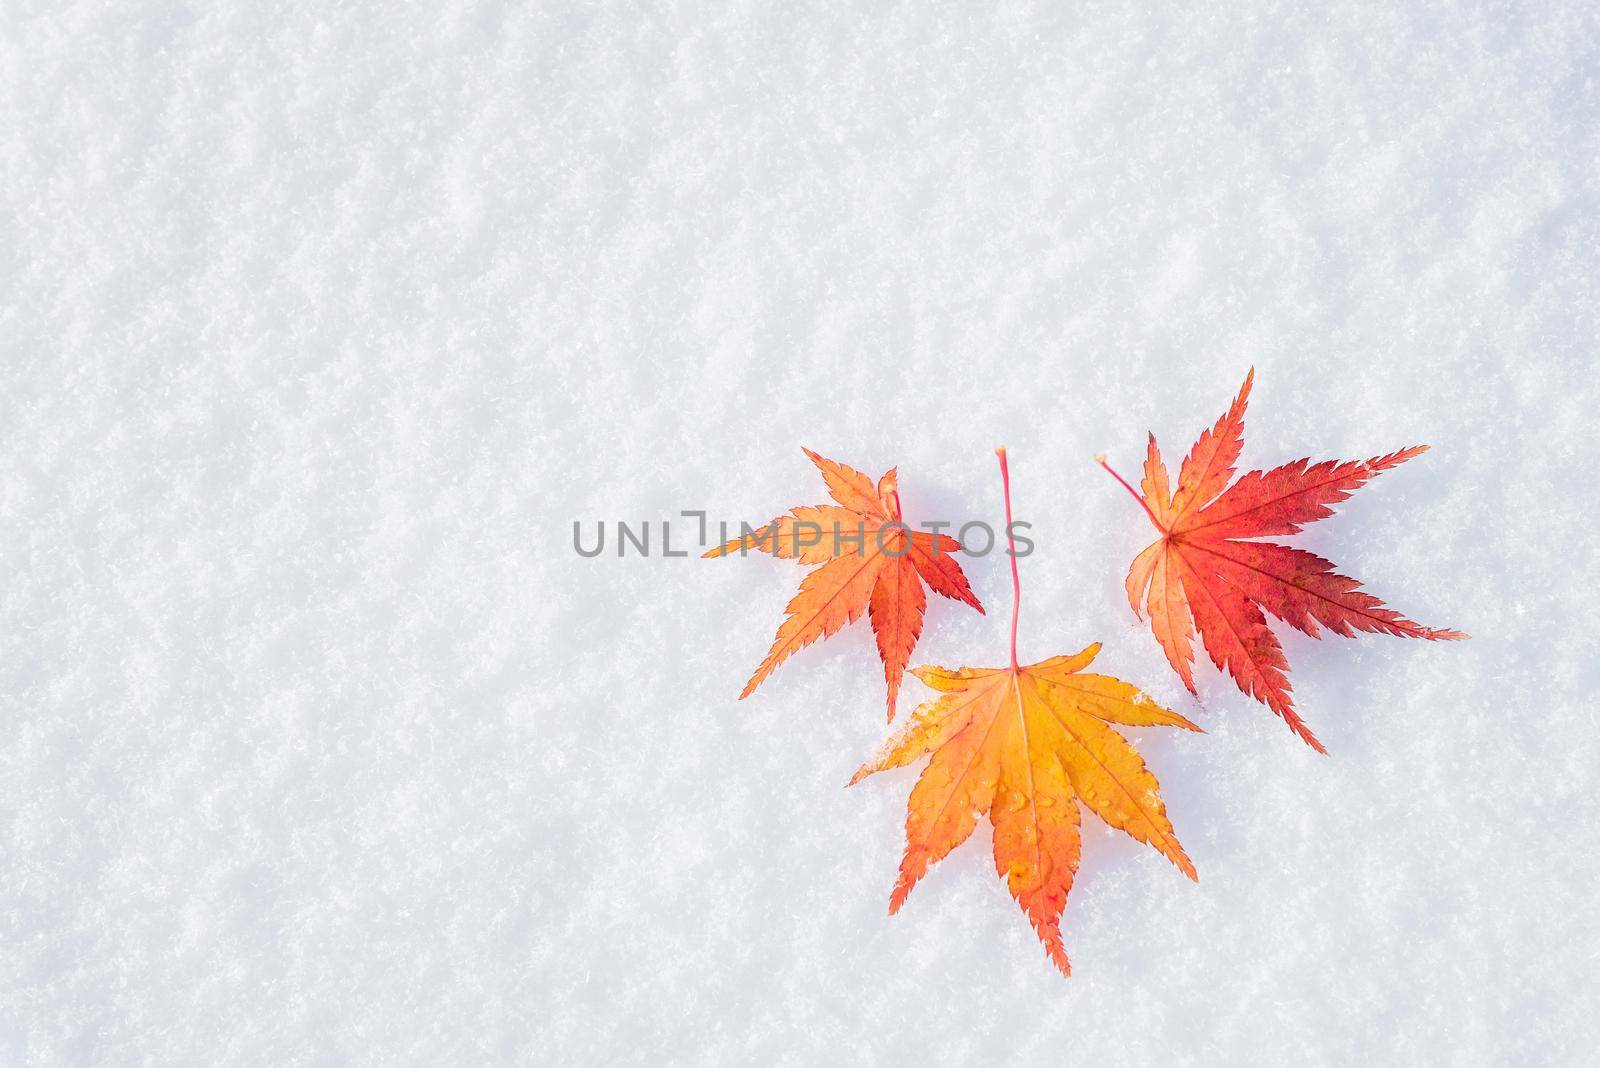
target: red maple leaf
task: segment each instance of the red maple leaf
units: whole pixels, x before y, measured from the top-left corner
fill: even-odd
[[[1142,599],[1154,634],[1185,686],[1194,694],[1192,636],[1197,629],[1214,665],[1229,672],[1243,692],[1266,704],[1317,752],[1327,752],[1294,710],[1286,658],[1262,610],[1315,638],[1323,627],[1346,638],[1364,632],[1433,640],[1465,639],[1465,633],[1420,626],[1388,608],[1352,579],[1334,572],[1332,563],[1304,550],[1254,538],[1299,533],[1304,526],[1333,514],[1332,508],[1373,477],[1427,450],[1420,445],[1363,461],[1293,461],[1268,471],[1251,471],[1229,485],[1243,442],[1243,418],[1253,378],[1252,370],[1229,410],[1197,440],[1182,464],[1174,493],[1153,434],[1149,438],[1141,495],[1100,457],[1096,458],[1142,505],[1161,536],[1134,559],[1125,582],[1129,601],[1137,615]]]

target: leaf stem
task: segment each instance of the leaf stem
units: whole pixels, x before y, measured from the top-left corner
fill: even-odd
[[[1006,532],[1012,577],[1014,598],[1010,634],[1010,662],[1012,671],[1018,671],[1017,644],[1017,635],[1020,610],[1020,580],[1013,532],[1012,508],[1007,453],[1002,445],[996,449],[1002,477],[1007,527]]]
[[[1165,530],[1162,524],[1151,509],[1144,497],[1140,494],[1116,471],[1108,464],[1106,455],[1102,453],[1094,456],[1095,461],[1111,474],[1140,504],[1153,523],[1158,529]]]

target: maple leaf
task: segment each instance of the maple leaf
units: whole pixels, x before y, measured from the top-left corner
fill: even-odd
[[[1327,752],[1294,708],[1285,655],[1262,609],[1310,636],[1319,637],[1323,627],[1346,638],[1364,632],[1433,640],[1464,640],[1463,632],[1420,626],[1387,607],[1355,580],[1333,572],[1334,564],[1304,550],[1266,541],[1242,540],[1299,533],[1305,525],[1334,514],[1331,508],[1375,476],[1426,451],[1427,446],[1415,446],[1363,461],[1293,461],[1268,471],[1250,471],[1229,486],[1243,443],[1243,418],[1253,378],[1252,369],[1229,410],[1198,439],[1182,463],[1174,493],[1153,433],[1149,437],[1140,494],[1099,455],[1095,459],[1138,499],[1161,536],[1134,559],[1126,579],[1126,593],[1137,616],[1143,600],[1153,633],[1185,686],[1195,694],[1192,639],[1196,630],[1217,669],[1228,671],[1243,692],[1268,706],[1315,751]]]
[[[1157,705],[1130,684],[1109,676],[1082,673],[1101,649],[1098,642],[1075,654],[1020,667],[1015,653],[1021,589],[1013,543],[1011,561],[1014,593],[1010,666],[992,669],[919,667],[912,674],[942,695],[920,707],[882,753],[855,773],[851,785],[876,772],[905,765],[932,754],[907,802],[906,847],[888,911],[894,915],[928,868],[966,840],[986,813],[992,823],[994,864],[1059,970],[1071,974],[1059,921],[1080,860],[1079,804],[1112,826],[1157,849],[1194,881],[1196,870],[1179,843],[1159,794],[1159,784],[1132,746],[1110,726],[1171,726],[1198,731],[1195,724]],[[1011,519],[1009,473],[1003,448],[1000,457],[1009,533]]]
[[[923,583],[940,595],[984,611],[954,555],[961,544],[948,536],[911,529],[903,522],[895,469],[891,468],[875,484],[866,474],[803,449],[820,471],[835,504],[797,507],[761,527],[705,553],[703,559],[754,550],[818,567],[803,578],[798,594],[789,602],[772,646],[739,696],[745,699],[784,660],[817,639],[829,637],[866,611],[870,617],[886,678],[888,719],[893,720],[904,669],[920,636],[926,604]]]

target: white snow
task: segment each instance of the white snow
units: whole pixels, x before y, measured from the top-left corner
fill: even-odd
[[[0,11],[0,1063],[915,1063],[1583,1064],[1600,1042],[1600,780],[1595,411],[1600,401],[1600,9],[1588,3],[1117,5],[630,5],[12,2]],[[910,517],[999,521],[998,443],[1039,550],[1022,564],[1024,658],[1107,643],[1097,666],[1145,686],[1210,733],[1138,732],[1202,881],[1093,823],[1063,926],[1075,976],[1057,976],[994,871],[981,830],[886,918],[913,770],[841,787],[883,738],[881,675],[864,622],[787,663],[747,702],[735,700],[802,572],[782,561],[577,557],[572,521],[672,519],[681,508],[752,521],[824,496],[802,444],[876,474],[895,464]],[[1121,575],[1149,532],[1135,504],[1089,458],[1103,449],[1128,473],[1153,429],[1175,461],[1255,366],[1246,465],[1433,446],[1301,538],[1415,619],[1472,632],[1466,644],[1286,639],[1299,706],[1333,753],[1321,759],[1206,664],[1193,702],[1121,599]],[[1001,663],[1011,594],[1002,555],[967,563],[989,616],[937,599],[916,662]]]

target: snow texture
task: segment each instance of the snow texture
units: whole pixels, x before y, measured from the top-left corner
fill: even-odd
[[[1600,1041],[1600,777],[1596,506],[1600,220],[1600,9],[1591,3],[1117,5],[625,5],[11,2],[0,7],[0,1053],[3,1064],[1586,1063]],[[572,522],[668,520],[683,508],[752,521],[823,496],[802,444],[872,472],[897,464],[909,517],[999,521],[999,443],[1039,550],[1023,563],[1022,656],[1035,659],[1105,641],[1099,667],[1144,685],[1210,733],[1137,732],[1202,880],[1092,822],[1064,926],[1074,978],[1057,976],[992,869],[986,830],[930,873],[895,919],[886,916],[913,769],[841,787],[884,737],[881,676],[864,623],[796,658],[739,703],[800,572],[773,559],[579,558]],[[1468,643],[1287,638],[1297,700],[1332,754],[1320,759],[1206,664],[1192,701],[1122,600],[1120,582],[1149,525],[1090,455],[1133,469],[1152,428],[1176,458],[1255,366],[1245,465],[1433,446],[1302,537],[1414,619],[1472,632]],[[936,599],[915,662],[1000,664],[1011,594],[1002,555],[967,563],[988,616]]]

